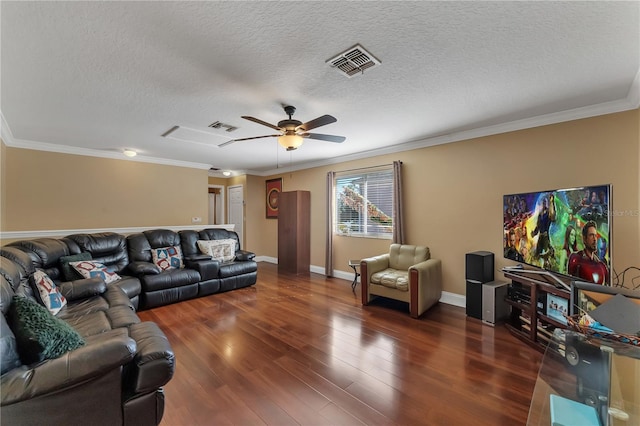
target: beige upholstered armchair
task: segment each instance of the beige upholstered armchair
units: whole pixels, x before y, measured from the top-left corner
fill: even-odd
[[[362,305],[367,305],[376,295],[409,303],[410,317],[417,318],[429,308],[438,302],[441,296],[442,287],[441,272],[441,260],[430,259],[430,252],[428,247],[422,246],[391,244],[389,253],[361,260]]]

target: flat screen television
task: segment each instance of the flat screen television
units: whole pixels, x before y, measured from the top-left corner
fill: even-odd
[[[571,304],[569,314],[572,315],[587,313],[595,309],[600,305],[617,295],[620,294],[628,298],[635,303],[640,305],[640,290],[634,290],[621,287],[605,287],[590,283],[579,281],[571,281]]]
[[[525,264],[540,268],[550,272],[573,277],[592,283],[611,285],[611,221],[610,209],[611,185],[594,186],[503,195],[503,237],[504,257]]]

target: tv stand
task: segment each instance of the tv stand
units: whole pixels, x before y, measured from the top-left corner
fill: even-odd
[[[556,287],[563,288],[569,292],[571,288],[569,284],[562,280],[556,275],[548,271],[542,270],[525,269],[520,265],[512,267],[504,267],[502,272],[510,272],[514,273],[539,275],[547,277],[555,283],[553,283]]]
[[[558,277],[549,272],[536,270],[515,268],[503,268],[504,277],[513,281],[509,285],[506,301],[512,308],[506,326],[513,335],[539,350],[544,351],[552,335],[555,328],[567,329],[568,327],[557,310],[554,315],[547,310],[547,300],[552,299],[558,304],[566,308],[567,316],[570,300],[570,286]]]

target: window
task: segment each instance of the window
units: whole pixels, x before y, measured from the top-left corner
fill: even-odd
[[[393,230],[393,170],[391,165],[383,167],[360,170],[356,172],[337,173],[335,181],[334,196],[335,214],[334,233],[341,235],[346,235],[376,238],[392,238]]]

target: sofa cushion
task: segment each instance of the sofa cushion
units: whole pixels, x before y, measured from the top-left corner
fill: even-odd
[[[191,269],[185,268],[183,269],[171,269],[157,275],[147,275],[141,277],[142,285],[144,292],[151,292],[161,290],[170,289],[197,283],[200,281],[200,276],[198,272]]]
[[[214,259],[223,262],[231,261],[235,259],[235,253],[236,241],[233,239],[221,239],[219,240],[198,240],[197,242],[199,250],[204,254],[210,255]]]
[[[0,374],[3,374],[11,369],[19,367],[21,364],[17,348],[16,338],[6,321],[4,315],[0,315],[0,367],[1,369]]]
[[[18,296],[14,296],[9,312],[10,324],[16,337],[18,351],[23,364],[31,364],[48,359],[58,358],[64,354],[85,344],[84,339],[67,323],[51,314],[46,308],[27,298]]]
[[[121,278],[117,273],[110,271],[108,267],[103,264],[99,262],[93,261],[80,261],[78,262],[70,262],[69,264],[85,278],[89,278],[98,277],[102,278],[107,285]]]
[[[376,284],[382,285],[386,287],[393,288],[403,291],[408,291],[408,270],[399,270],[388,268],[382,271],[378,272],[371,275],[371,283]]]
[[[85,252],[91,253],[92,259],[108,266],[113,271],[120,273],[130,262],[127,250],[126,236],[111,232],[104,233],[82,234],[69,235],[64,239],[69,247],[70,254]]]
[[[97,311],[86,313],[85,315],[67,316],[61,318],[81,336],[86,339],[87,337],[102,334],[116,328],[112,326],[106,309],[101,311]]]
[[[70,262],[85,261],[92,259],[91,254],[87,252],[83,252],[78,254],[66,256],[62,256],[59,260],[60,268],[62,272],[62,276],[65,281],[72,281],[84,278],[79,272],[78,272],[69,264]]]
[[[389,261],[389,267],[398,270],[407,270],[412,266],[416,264],[430,259],[430,252],[429,248],[425,246],[421,246],[402,244],[390,244]]]
[[[30,278],[31,284],[34,288],[34,292],[36,299],[54,315],[56,315],[67,303],[65,298],[60,292],[56,285],[47,274],[40,270],[36,270]]]
[[[163,271],[170,269],[180,269],[184,267],[182,256],[182,252],[180,246],[171,246],[167,247],[151,249],[153,263],[157,266]]]
[[[220,265],[219,277],[222,278],[237,276],[250,273],[257,271],[257,263],[253,261],[247,261],[243,262],[231,262]]]

